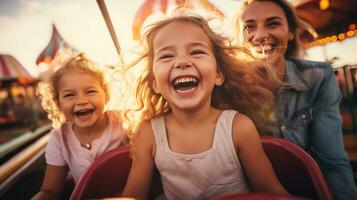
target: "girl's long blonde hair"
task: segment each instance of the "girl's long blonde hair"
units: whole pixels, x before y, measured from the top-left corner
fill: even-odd
[[[37,90],[38,95],[41,99],[42,106],[48,114],[48,118],[52,121],[52,127],[58,127],[66,121],[64,114],[60,110],[58,106],[59,97],[58,84],[61,77],[73,70],[77,70],[81,72],[89,73],[97,77],[101,84],[107,96],[108,100],[110,95],[109,85],[105,77],[102,69],[96,64],[84,56],[84,54],[80,53],[68,59],[63,65],[57,66],[51,66],[48,70],[44,76],[43,80],[39,84]]]
[[[225,76],[225,80],[222,86],[214,87],[212,97],[212,106],[219,109],[233,109],[245,114],[252,118],[258,128],[262,128],[268,123],[272,121],[271,116],[274,98],[268,87],[270,83],[275,84],[274,79],[268,69],[264,66],[258,63],[252,64],[253,58],[247,49],[233,45],[231,41],[227,38],[214,32],[210,27],[207,20],[201,17],[189,15],[190,16],[180,15],[163,20],[151,25],[145,34],[146,51],[138,60],[135,64],[140,61],[144,60],[145,64],[137,84],[136,95],[137,107],[134,109],[128,109],[124,111],[124,120],[128,120],[131,127],[129,127],[133,134],[140,123],[146,120],[163,115],[171,111],[168,103],[160,94],[156,94],[150,85],[154,79],[153,70],[153,59],[154,55],[153,42],[157,34],[162,28],[171,23],[179,21],[190,23],[201,28],[207,35],[211,42],[214,54],[217,61],[218,69]]]
[[[309,33],[312,38],[317,38],[317,33],[311,25],[299,18],[296,11],[288,1],[284,0],[244,0],[241,5],[236,16],[235,24],[235,28],[237,32],[240,42],[243,43],[244,39],[242,34],[244,30],[243,31],[241,26],[240,21],[241,16],[247,7],[255,2],[261,2],[268,1],[272,2],[276,4],[282,8],[286,16],[290,32],[294,34],[294,38],[290,41],[288,43],[287,49],[285,55],[286,58],[302,58],[306,54],[306,50],[301,40],[302,36],[305,31]]]

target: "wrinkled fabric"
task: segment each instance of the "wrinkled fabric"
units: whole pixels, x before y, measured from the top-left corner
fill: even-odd
[[[156,145],[155,164],[160,173],[164,191],[164,195],[160,198],[172,200],[194,200],[207,199],[216,196],[251,192],[236,153],[232,137],[232,124],[236,111],[230,110],[223,110],[217,121],[213,141],[212,148],[203,152],[195,154],[184,154],[175,152],[171,150],[168,143],[164,117],[152,118],[151,123],[155,138]]]
[[[73,122],[66,122],[60,127],[52,130],[45,153],[46,163],[51,165],[58,166],[68,166],[69,170],[75,181],[76,184],[79,179],[92,162],[98,157],[104,153],[110,150],[120,146],[122,139],[124,135],[124,131],[121,126],[119,122],[115,113],[111,111],[107,111],[108,120],[108,124],[103,133],[100,137],[92,141],[92,148],[89,150],[82,147],[79,141],[75,135],[73,131]]]
[[[284,84],[277,93],[275,104],[275,114],[278,120],[278,124],[272,131],[273,135],[279,136],[289,140],[295,143],[310,153],[318,164],[327,181],[331,191],[336,199],[357,199],[357,189],[353,179],[353,174],[349,162],[348,156],[344,149],[342,133],[342,120],[340,115],[339,104],[341,100],[341,94],[331,66],[327,63],[292,59],[286,61],[286,74]]]

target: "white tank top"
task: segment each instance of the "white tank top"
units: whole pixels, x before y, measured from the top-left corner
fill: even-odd
[[[165,199],[173,200],[180,199],[192,200],[203,199],[207,199],[211,197],[231,194],[251,192],[235,150],[232,138],[232,124],[236,111],[230,110],[226,110],[222,112],[217,121],[214,136],[212,148],[204,152],[193,154],[185,154],[173,152],[168,145],[167,135],[165,125],[164,116],[152,119],[151,123],[155,138],[156,144],[155,164],[160,173],[164,191]]]

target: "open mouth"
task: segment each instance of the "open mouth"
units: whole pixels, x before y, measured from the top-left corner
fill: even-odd
[[[270,45],[266,45],[267,44],[263,45],[259,45],[253,46],[254,50],[257,54],[265,55],[269,55],[272,54],[272,53],[274,50],[275,49],[274,46]]]
[[[199,79],[193,76],[180,76],[182,77],[175,78],[172,83],[174,89],[179,93],[185,93],[190,92],[196,89],[199,83]]]
[[[82,110],[75,111],[74,114],[75,116],[80,117],[84,117],[89,115],[93,113],[95,109],[80,109]]]

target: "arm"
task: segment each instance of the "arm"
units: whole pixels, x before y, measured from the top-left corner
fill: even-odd
[[[155,154],[155,146],[154,137],[150,123],[151,122],[144,122],[144,124],[140,127],[136,137],[133,141],[131,149],[133,157],[132,160],[132,164],[126,185],[122,193],[121,197],[133,197],[137,199],[147,199],[152,179],[154,166],[154,162],[153,158]]]
[[[353,179],[353,174],[349,164],[348,156],[344,150],[342,132],[342,123],[339,108],[339,104],[341,99],[341,95],[332,70],[331,66],[328,66],[328,69],[324,79],[323,79],[315,100],[313,104],[314,109],[313,116],[313,120],[311,126],[312,132],[308,134],[311,143],[308,148],[312,156],[317,162],[326,179],[331,191],[336,199],[357,199],[357,189]]]
[[[41,189],[32,199],[35,200],[49,199],[48,200],[60,199],[62,194],[64,190],[67,177],[68,168],[65,166],[61,166],[47,165],[44,180],[42,184]]]
[[[234,118],[233,131],[233,140],[237,150],[239,159],[241,163],[250,185],[255,192],[260,192],[282,194],[289,194],[285,189],[280,183],[276,176],[271,164],[264,151],[261,144],[260,137],[255,126],[251,120],[244,115],[238,113]]]

